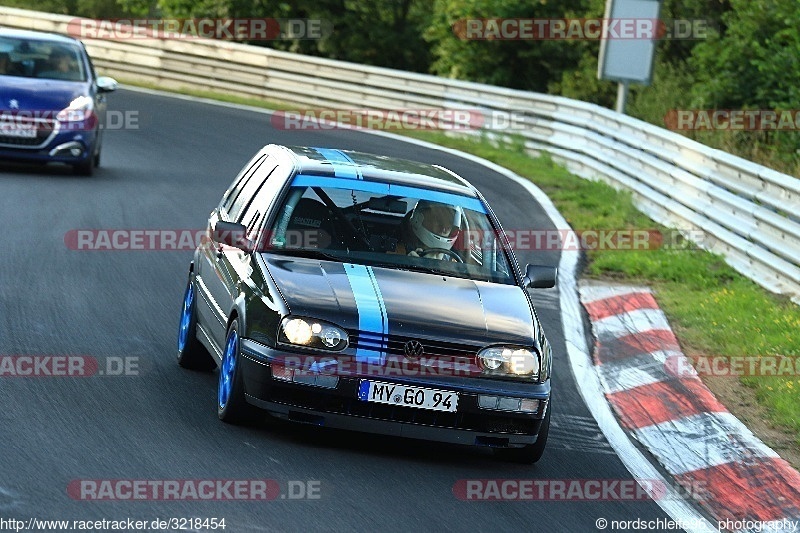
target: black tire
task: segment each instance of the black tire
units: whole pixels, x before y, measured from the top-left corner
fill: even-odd
[[[521,464],[534,464],[540,460],[544,452],[546,446],[549,430],[552,407],[552,397],[548,404],[547,412],[540,428],[537,440],[535,443],[518,448],[496,449],[495,454],[503,460]]]
[[[229,326],[223,351],[222,363],[219,369],[219,377],[217,403],[219,419],[226,423],[237,424],[243,424],[253,421],[255,416],[255,408],[246,402],[245,393],[241,364],[239,329],[238,319],[234,319]]]
[[[88,156],[84,162],[73,165],[73,170],[74,174],[84,176],[90,176],[93,174],[95,166],[95,155],[93,154]]]
[[[216,362],[196,336],[197,317],[196,312],[196,291],[190,275],[184,297],[181,318],[179,324],[178,341],[177,362],[182,367],[195,370],[210,371],[216,368]]]

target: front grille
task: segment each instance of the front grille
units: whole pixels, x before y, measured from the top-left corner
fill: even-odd
[[[425,351],[424,356],[450,358],[464,360],[473,360],[480,349],[479,347],[469,345],[420,339],[391,335],[388,340],[388,350],[390,354],[404,355],[404,347],[406,342],[416,340],[422,344]]]
[[[380,420],[421,425],[442,428],[467,430],[488,433],[528,435],[535,435],[538,430],[539,421],[526,417],[516,417],[504,415],[464,411],[462,402],[476,403],[475,396],[462,394],[459,399],[459,412],[452,413],[381,404],[362,401],[355,398],[355,388],[353,384],[353,397],[343,396],[325,392],[294,388],[275,384],[270,391],[271,400],[281,404],[304,408],[323,413],[328,413]]]
[[[359,350],[368,350],[372,355],[370,364],[383,366],[388,374],[413,376],[426,375],[448,377],[472,377],[480,375],[482,371],[477,362],[476,357],[479,347],[463,344],[429,340],[393,335],[386,337],[382,335],[364,331],[356,332],[349,332],[351,347],[355,348],[357,355]],[[404,348],[407,341],[419,340],[425,352],[419,357],[406,357]],[[371,368],[372,375],[379,375],[381,368]],[[373,357],[379,354],[383,363],[377,363]]]
[[[350,347],[379,351],[386,355],[405,356],[404,348],[407,341],[420,341],[425,351],[423,357],[433,357],[462,362],[473,361],[482,347],[467,344],[438,341],[393,335],[385,335],[368,331],[349,331]]]
[[[356,334],[354,342],[355,347],[362,349],[379,351],[384,353],[386,349],[386,339],[382,334],[363,331]]]

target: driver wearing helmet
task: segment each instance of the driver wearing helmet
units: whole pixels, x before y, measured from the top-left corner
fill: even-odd
[[[398,243],[396,252],[417,257],[422,256],[430,258],[445,260],[455,260],[447,252],[441,251],[425,252],[434,249],[450,251],[458,236],[462,221],[463,211],[460,207],[427,200],[419,200],[412,212],[404,227],[402,242]]]

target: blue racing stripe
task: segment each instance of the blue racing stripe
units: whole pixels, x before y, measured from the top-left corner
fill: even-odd
[[[356,360],[360,362],[384,364],[387,330],[387,322],[385,306],[378,287],[370,268],[363,265],[345,263],[344,268],[353,293],[358,314],[359,330],[359,342],[356,352]]]
[[[382,342],[381,349],[385,352],[388,348],[388,318],[384,300],[374,272],[373,267],[366,267],[377,299],[381,317]]]
[[[356,179],[362,179],[361,174],[353,160],[340,150],[321,148],[315,148],[315,150],[332,163],[335,176],[343,178]]]

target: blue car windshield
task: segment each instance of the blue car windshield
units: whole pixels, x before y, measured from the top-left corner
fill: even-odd
[[[482,202],[475,197],[409,186],[359,180],[301,175],[295,178],[271,227],[261,239],[262,250],[267,252],[311,256],[391,268],[412,270],[506,284],[515,284],[509,258]]]
[[[14,37],[3,34],[0,38],[0,76],[11,76],[82,82],[87,80],[88,74],[80,47],[70,43]]]

